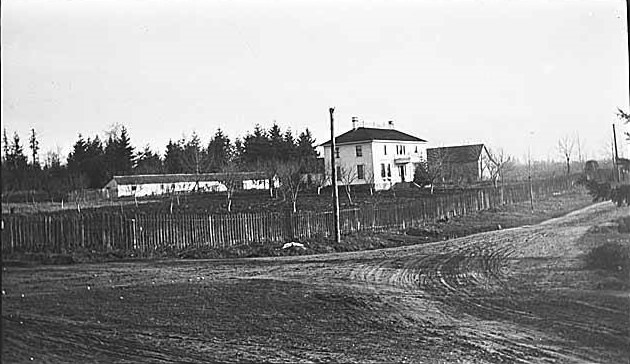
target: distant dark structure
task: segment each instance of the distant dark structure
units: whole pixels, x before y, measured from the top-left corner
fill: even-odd
[[[465,145],[434,148],[427,149],[427,162],[440,172],[440,179],[444,182],[467,183],[476,182],[484,179],[483,170],[483,159],[489,154],[484,144],[474,144],[472,145]]]
[[[586,161],[584,167],[584,171],[587,181],[590,181],[599,179],[599,165],[597,161],[593,160],[588,160],[590,161]]]

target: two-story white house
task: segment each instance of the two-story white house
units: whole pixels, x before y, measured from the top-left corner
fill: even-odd
[[[376,190],[390,189],[396,183],[412,181],[415,173],[415,164],[426,160],[426,140],[395,130],[390,120],[388,129],[357,127],[357,121],[353,117],[353,128],[335,138],[336,150],[332,151],[332,144],[330,140],[322,145],[324,147],[325,171],[327,178],[331,177],[331,159],[333,155],[336,159],[338,185],[348,184],[352,185],[373,184]]]

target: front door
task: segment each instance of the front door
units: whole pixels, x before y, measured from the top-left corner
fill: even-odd
[[[401,182],[405,182],[405,165],[400,165],[399,168],[401,180]]]

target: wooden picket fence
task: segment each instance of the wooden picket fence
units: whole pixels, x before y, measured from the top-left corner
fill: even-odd
[[[160,214],[128,216],[105,213],[14,216],[2,216],[2,253],[24,252],[67,253],[83,249],[99,252],[116,251],[132,251],[139,256],[149,256],[161,251],[176,251],[203,247],[224,248],[237,245],[265,244],[332,236],[334,229],[332,212],[317,212],[306,211],[294,213],[240,213],[225,215],[212,214],[208,215],[199,214],[177,215]],[[529,200],[529,183],[520,183],[498,188],[487,187],[460,191],[452,194],[426,195],[404,204],[363,206],[359,208],[342,210],[340,214],[341,233],[407,228],[443,217],[462,215],[495,207]],[[533,185],[534,197],[540,198],[569,189],[574,183],[567,179],[536,181]]]

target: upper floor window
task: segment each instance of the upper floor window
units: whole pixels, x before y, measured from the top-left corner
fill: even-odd
[[[417,155],[418,151],[418,146],[415,146],[415,152]]]
[[[362,157],[363,155],[362,150],[362,146],[358,145],[360,146],[356,146],[356,157]]]
[[[402,155],[406,154],[406,146],[402,145],[397,145],[396,148],[396,153],[400,155]]]
[[[340,152],[339,147],[336,147],[335,150],[335,158],[340,158]]]
[[[384,155],[387,155],[387,145],[384,145]]]

